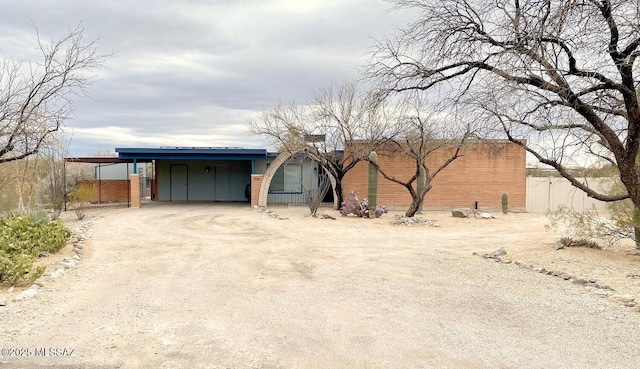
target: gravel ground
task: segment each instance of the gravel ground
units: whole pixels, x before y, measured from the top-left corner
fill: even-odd
[[[640,259],[629,244],[603,250],[576,248],[551,251],[557,235],[544,230],[545,218],[534,214],[511,214],[493,219],[458,219],[443,211],[422,214],[440,226],[392,226],[393,213],[372,221],[348,217],[328,220],[307,217],[303,208],[276,208],[277,217],[242,205],[153,203],[136,210],[117,207],[88,210],[87,219],[80,221],[65,217],[70,228],[87,229],[83,260],[55,279],[46,274],[38,282],[42,286],[33,298],[14,300],[24,289],[0,290],[0,331],[0,368],[491,368],[637,368],[640,361],[640,313],[636,307],[622,305],[619,297],[640,298]],[[72,255],[71,245],[60,254],[47,258],[49,274],[56,269],[55,260]],[[479,256],[503,247],[508,253],[499,262]],[[535,271],[543,268],[572,275],[568,280]],[[597,281],[592,288],[571,282],[577,278]]]

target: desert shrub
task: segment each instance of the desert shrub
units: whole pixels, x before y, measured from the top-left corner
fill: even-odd
[[[84,183],[77,186],[71,193],[72,207],[78,219],[81,220],[86,216],[84,212],[90,201],[92,199],[96,196],[97,192],[96,186],[92,183]]]
[[[545,228],[558,231],[570,238],[589,240],[610,245],[614,244],[623,239],[629,238],[633,239],[633,229],[621,227],[613,220],[599,215],[594,206],[591,210],[582,211],[578,211],[562,206],[555,211],[547,213],[547,216],[552,222]]]
[[[359,199],[355,191],[352,191],[346,199],[342,203],[340,210],[341,216],[346,216],[350,214],[354,214],[359,217],[369,218],[369,207],[367,198]],[[383,214],[388,212],[386,206],[383,204],[376,207],[375,212],[375,217],[378,218]]]
[[[5,218],[0,219],[0,281],[11,285],[20,284],[28,284],[43,274],[45,268],[39,267],[33,267],[33,263],[41,252],[55,253],[65,246],[71,232],[58,221],[49,221],[47,215],[43,213],[29,213],[27,214],[12,214]]]
[[[33,263],[37,257],[25,254],[8,254],[0,249],[0,281],[12,285],[26,285],[31,283],[41,276],[44,273],[45,267],[41,266],[33,267]]]
[[[558,243],[565,247],[584,247],[596,249],[602,249],[602,247],[596,242],[587,238],[563,237],[559,239]]]

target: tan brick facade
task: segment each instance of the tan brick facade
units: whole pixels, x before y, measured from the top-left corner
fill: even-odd
[[[251,204],[252,206],[256,206],[259,204],[260,188],[262,184],[263,178],[264,176],[261,174],[252,174],[251,177]]]
[[[424,208],[475,207],[476,200],[480,209],[496,209],[501,207],[501,196],[503,192],[508,192],[510,208],[524,210],[526,185],[526,151],[514,143],[502,142],[488,149],[484,146],[477,145],[466,148],[462,155],[436,176],[432,183],[432,188],[425,197]],[[385,179],[379,173],[377,202],[392,208],[405,209],[411,202],[410,195],[404,187]],[[414,161],[407,157],[391,157],[383,152],[378,152],[379,164],[388,174],[404,181],[412,176],[416,169]],[[368,178],[368,163],[360,162],[343,178],[343,189],[345,197],[354,190],[362,197],[366,197]],[[429,169],[434,170],[445,160],[445,152],[428,158]]]
[[[130,206],[133,208],[140,208],[141,206],[140,180],[139,174],[130,174],[130,191],[131,199]]]
[[[77,182],[80,187],[93,185],[95,189],[95,195],[89,200],[91,203],[108,202],[127,202],[129,197],[129,184],[127,180],[104,180],[100,181],[96,180],[82,180]]]

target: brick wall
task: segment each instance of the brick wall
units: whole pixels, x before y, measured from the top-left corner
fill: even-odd
[[[93,185],[95,189],[95,195],[91,198],[90,202],[94,203],[103,202],[127,202],[129,197],[128,187],[129,185],[127,180],[82,180],[78,182],[78,186],[88,186]]]
[[[140,174],[130,174],[130,191],[131,199],[130,206],[133,208],[141,208],[140,178]]]
[[[462,155],[436,176],[432,183],[432,188],[425,197],[424,208],[451,207],[474,207],[477,200],[479,208],[494,209],[501,207],[501,196],[503,192],[509,193],[509,207],[524,210],[526,186],[526,151],[513,143],[502,142],[488,149],[479,145],[468,147]],[[385,179],[379,173],[377,202],[392,208],[405,208],[412,202],[409,193],[403,186]],[[415,173],[415,162],[405,156],[392,157],[385,154],[383,150],[378,150],[379,165],[389,175],[405,181]],[[343,181],[343,189],[345,197],[354,189],[360,197],[366,197],[368,178],[368,163],[361,162],[348,172]],[[437,152],[426,161],[430,169],[435,170],[448,156],[445,151]]]
[[[261,174],[252,174],[251,177],[251,204],[252,206],[256,206],[259,204],[260,188],[262,184],[263,178],[264,176]]]

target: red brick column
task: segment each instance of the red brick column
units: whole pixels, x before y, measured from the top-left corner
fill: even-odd
[[[257,206],[259,202],[260,190],[264,175],[260,174],[252,174],[251,177],[251,206]]]
[[[133,208],[141,208],[140,180],[139,174],[130,174],[130,184],[131,206]]]

